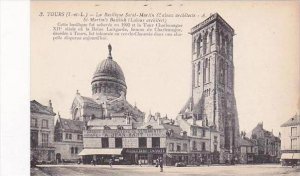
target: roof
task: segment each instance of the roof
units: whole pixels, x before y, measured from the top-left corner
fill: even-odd
[[[242,137],[244,138],[241,138],[240,143],[241,146],[253,146],[254,145],[252,141],[250,141],[252,140],[246,137]]]
[[[234,30],[221,16],[217,13],[215,13],[211,15],[206,19],[200,23],[193,27],[192,28],[190,33],[193,34],[198,31],[205,27],[206,26],[216,21],[220,22],[229,29],[229,31],[233,34],[234,34]]]
[[[287,121],[280,126],[282,127],[293,126],[300,125],[300,115],[297,115],[297,114],[291,118]]]
[[[78,131],[82,131],[84,127],[84,123],[83,121],[68,119],[58,117],[60,118],[58,120],[60,123],[61,128],[65,130]]]
[[[30,101],[30,112],[33,113],[37,113],[49,115],[53,116],[57,115],[53,112],[54,111],[49,108],[51,107],[45,106],[41,104],[35,100],[31,100],[33,101]]]
[[[107,81],[106,80],[117,82],[125,86],[126,87],[125,77],[121,68],[118,64],[118,63],[113,60],[111,54],[111,47],[109,44],[109,54],[108,58],[102,61],[97,67],[95,72],[93,76],[92,83],[95,81],[103,80]]]
[[[89,121],[87,125],[90,126],[116,126],[120,125],[123,126],[127,125],[127,126],[132,124],[127,124],[126,122],[126,118],[120,117],[114,117],[116,118],[97,119],[93,119]]]

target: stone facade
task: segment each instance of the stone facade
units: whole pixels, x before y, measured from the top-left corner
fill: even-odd
[[[82,132],[84,128],[84,123],[83,121],[67,119],[61,118],[60,115],[59,115],[55,125],[55,131],[54,135],[55,143],[55,159],[57,163],[64,162],[77,162],[81,158],[78,154],[82,151],[83,147],[83,139]]]
[[[296,114],[296,115],[289,119],[288,121],[281,125],[281,132],[282,130],[281,138],[282,142],[281,147],[281,151],[282,155],[281,156],[282,164],[285,165],[300,165],[300,116]]]
[[[234,75],[233,52],[233,42],[234,30],[216,13],[211,16],[207,19],[191,29],[192,41],[192,72],[191,97],[180,112],[180,114],[184,114],[189,111],[193,115],[189,117],[199,120],[204,120],[206,125],[214,129],[220,133],[220,141],[219,145],[220,151],[220,162],[223,163],[227,160],[230,160],[238,155],[239,145],[239,124],[234,93]]]
[[[257,144],[258,148],[258,154],[255,160],[258,163],[278,162],[279,162],[280,154],[280,150],[281,142],[280,138],[275,136],[273,133],[273,132],[268,131],[263,128],[263,123],[259,123],[252,131],[251,139],[255,140]]]
[[[240,145],[240,152],[239,163],[244,164],[252,163],[256,163],[255,159],[257,158],[258,154],[258,148],[257,141],[254,139],[250,139],[247,137],[245,132],[241,132]]]
[[[48,163],[53,161],[55,160],[54,153],[55,148],[54,143],[54,116],[56,115],[53,111],[51,100],[49,102],[49,106],[45,106],[34,100],[30,102],[30,122],[31,120],[30,130],[31,134],[30,135],[31,141],[30,145],[31,155],[31,160],[34,160],[40,162],[44,162]]]

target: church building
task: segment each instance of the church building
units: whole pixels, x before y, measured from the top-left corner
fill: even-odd
[[[220,137],[218,147],[220,151],[219,152],[220,163],[224,163],[238,156],[239,140],[239,124],[235,98],[234,93],[234,74],[233,51],[233,36],[235,35],[234,30],[219,14],[215,13],[202,22],[192,28],[190,33],[192,36],[192,59],[191,57],[192,71],[191,95],[184,107],[181,110],[178,117],[185,120],[192,119],[196,121],[201,121],[203,125],[219,132]]]

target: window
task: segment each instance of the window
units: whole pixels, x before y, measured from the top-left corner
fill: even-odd
[[[78,149],[79,148],[75,147],[75,154],[78,154]]]
[[[174,143],[169,143],[169,149],[170,151],[174,151]]]
[[[74,154],[74,147],[71,147],[71,154]]]
[[[42,128],[48,128],[48,120],[42,120]]]
[[[31,121],[31,126],[33,127],[37,127],[37,119],[36,118],[32,118]]]
[[[177,143],[177,146],[176,151],[181,151],[181,144],[179,143]]]
[[[124,129],[123,126],[119,125],[118,124],[117,129],[122,130]]]
[[[109,142],[108,138],[101,138],[102,146],[102,148],[108,148],[109,146]]]
[[[193,141],[192,144],[192,150],[197,150],[197,146],[196,141]]]
[[[158,137],[152,137],[152,148],[160,148],[160,138]]]
[[[115,148],[122,148],[123,147],[122,144],[122,138],[115,138]]]
[[[185,142],[183,145],[183,151],[187,151],[187,144]]]
[[[31,133],[31,137],[30,135],[31,139],[31,143],[30,143],[32,148],[38,147],[38,131],[32,130]]]
[[[217,151],[217,145],[214,145],[214,151]]]
[[[292,150],[296,150],[297,148],[297,138],[293,138],[292,140],[291,138],[291,148]]]
[[[143,138],[139,138],[139,147],[142,148],[147,148],[147,138],[141,137]]]
[[[214,142],[217,143],[217,136],[214,136]]]
[[[68,133],[65,134],[65,139],[69,139],[72,140],[72,134]]]
[[[202,151],[206,151],[206,147],[205,142],[202,142]]]
[[[197,136],[197,128],[193,128],[192,130],[192,134],[193,136]]]
[[[297,127],[291,127],[291,136],[297,136]]]
[[[82,140],[82,135],[80,134],[77,135],[77,140]]]
[[[202,137],[205,137],[206,136],[206,132],[204,128],[202,131]]]
[[[49,136],[47,133],[42,133],[42,147],[47,147],[48,146]]]

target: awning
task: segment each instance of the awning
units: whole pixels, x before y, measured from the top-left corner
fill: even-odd
[[[281,158],[282,159],[293,159],[293,157],[294,153],[282,153]]]
[[[294,153],[293,158],[294,159],[300,159],[300,153]]]
[[[100,149],[84,149],[77,155],[82,155],[80,156],[87,155],[121,155],[122,150],[123,150],[122,148],[118,149],[102,148]]]

